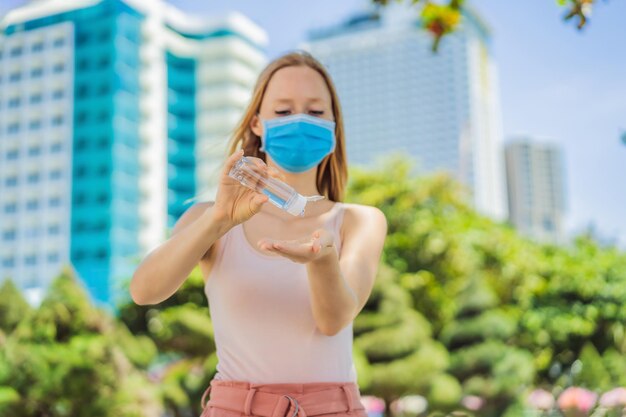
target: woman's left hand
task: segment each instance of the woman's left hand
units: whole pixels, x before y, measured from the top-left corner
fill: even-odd
[[[269,252],[283,256],[295,262],[305,264],[325,257],[335,251],[334,237],[332,233],[324,229],[318,229],[313,232],[311,236],[296,240],[281,240],[265,238],[261,239],[257,244],[260,249]]]

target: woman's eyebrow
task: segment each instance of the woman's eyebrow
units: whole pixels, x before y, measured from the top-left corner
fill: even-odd
[[[279,98],[274,101],[277,103],[292,103],[293,101],[293,99],[289,98]],[[322,99],[318,97],[311,97],[306,99],[306,102],[317,102],[322,101]]]

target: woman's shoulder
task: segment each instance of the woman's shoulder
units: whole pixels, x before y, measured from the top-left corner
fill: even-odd
[[[346,213],[350,213],[352,215],[362,216],[377,217],[385,217],[382,210],[375,206],[366,205],[353,203],[349,203],[341,202],[341,206],[342,205]]]
[[[341,203],[344,209],[344,230],[350,230],[353,228],[358,228],[365,225],[372,226],[382,229],[386,232],[387,225],[387,221],[383,211],[378,208],[378,207],[360,204],[350,203]]]

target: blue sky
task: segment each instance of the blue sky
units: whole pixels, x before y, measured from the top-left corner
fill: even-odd
[[[566,222],[568,232],[581,230],[592,222],[603,238],[617,238],[622,247],[626,248],[626,147],[619,139],[620,133],[626,129],[626,50],[623,43],[626,39],[626,2],[617,0],[599,1],[585,30],[579,33],[572,22],[562,22],[564,10],[556,5],[556,1],[536,0],[469,0],[492,28],[492,45],[499,72],[500,90],[505,138],[518,133],[533,135],[560,144],[564,151],[566,176],[565,184],[567,205]],[[295,47],[305,39],[307,30],[340,22],[352,13],[363,8],[368,0],[317,0],[313,2],[274,0],[271,8],[257,0],[203,1],[171,0],[173,4],[185,11],[210,16],[234,10],[244,13],[268,32],[270,58]],[[20,0],[1,0],[0,11],[26,3]]]

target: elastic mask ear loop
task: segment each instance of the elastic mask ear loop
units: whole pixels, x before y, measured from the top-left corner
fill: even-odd
[[[258,150],[265,153],[265,140],[267,129],[265,121],[260,115],[258,111],[256,114],[257,118],[261,121],[262,130],[262,134],[259,138],[261,144]]]

